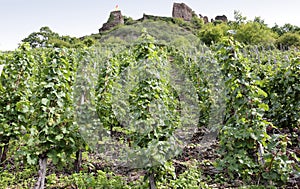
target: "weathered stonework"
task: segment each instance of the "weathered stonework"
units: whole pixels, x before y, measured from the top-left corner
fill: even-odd
[[[203,20],[205,24],[209,22],[208,17],[206,16],[202,16],[200,13],[199,15],[202,20],[203,18]]]
[[[144,14],[143,17],[135,21],[153,20],[160,20],[168,22],[174,22],[174,18],[181,18],[186,21],[191,21],[191,20],[193,16],[197,16],[191,8],[184,3],[174,3],[173,6],[172,17],[164,17],[149,15]],[[100,33],[111,29],[120,24],[124,24],[124,19],[122,15],[120,10],[116,10],[118,11],[112,11],[109,18],[107,22],[103,24],[103,25],[99,30]],[[215,19],[211,19],[211,22],[218,21],[228,22],[227,16],[223,15],[221,16],[216,16]],[[199,16],[203,20],[205,24],[209,22],[209,18],[206,16],[202,16],[200,13]]]
[[[172,17],[177,18],[182,18],[186,21],[190,21],[192,19],[193,13],[192,9],[185,4],[183,3],[174,3],[173,6]]]
[[[144,13],[142,18],[138,19],[138,21],[152,20],[156,21],[160,20],[167,21],[172,21],[172,17],[164,17],[160,16],[148,15]]]
[[[120,24],[124,24],[124,19],[121,13],[121,11],[117,10],[119,11],[114,11],[110,13],[110,16],[107,22],[103,24],[102,28],[99,29],[99,32],[101,32],[112,29],[114,27]]]
[[[219,20],[224,22],[228,22],[228,20],[226,16],[224,15],[220,16],[216,16],[215,19],[215,20]]]

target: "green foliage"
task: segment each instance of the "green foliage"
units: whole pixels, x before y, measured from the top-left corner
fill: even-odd
[[[125,186],[127,184],[123,181],[121,177],[117,176],[112,173],[108,173],[101,171],[97,171],[97,173],[89,173],[91,174],[85,173],[75,173],[71,175],[67,176],[58,177],[54,174],[48,176],[47,179],[47,188],[58,188],[56,187],[63,188],[74,187],[82,189],[85,188],[90,188],[109,189],[107,188],[116,189],[114,188],[118,189],[129,188]]]
[[[28,152],[27,159],[28,163],[36,163],[38,156],[48,156],[55,164],[58,162],[66,162],[67,158],[75,151],[78,149],[77,147],[79,139],[77,135],[78,133],[78,129],[74,123],[73,93],[73,89],[72,85],[74,84],[77,65],[77,61],[74,52],[66,49],[48,49],[42,52],[39,67],[40,69],[36,71],[34,87],[32,90],[33,95],[30,100],[32,108],[34,109],[30,118],[30,136],[27,142]]]
[[[32,167],[30,167],[14,173],[7,170],[1,170],[0,173],[0,188],[33,188],[34,186],[35,180],[33,176],[34,176],[35,169]]]
[[[300,31],[300,27],[290,24],[286,23],[288,24],[285,24],[282,26],[281,27],[276,24],[274,24],[276,25],[272,27],[272,30],[278,34],[280,36],[281,36],[286,33],[298,33],[298,35]]]
[[[267,181],[286,182],[289,176],[292,172],[292,165],[293,161],[289,161],[288,155],[286,151],[288,139],[284,137],[269,136],[267,132],[267,127],[273,124],[265,120],[269,106],[263,101],[268,97],[268,93],[261,89],[263,81],[255,73],[251,68],[251,62],[240,53],[241,45],[231,39],[224,39],[218,49],[218,54],[217,58],[222,66],[228,96],[226,100],[227,108],[225,119],[225,125],[221,128],[220,135],[221,154],[223,157],[218,161],[218,165],[225,170],[233,178],[241,178],[246,181],[250,181],[254,178]]]
[[[138,114],[137,120],[138,122],[134,123],[134,127],[138,130],[143,128],[142,124],[151,125],[156,125],[155,129],[146,128],[142,133],[138,132],[131,137],[132,143],[141,147],[145,147],[154,140],[161,141],[166,141],[171,137],[176,128],[180,125],[179,120],[179,115],[176,111],[179,102],[174,95],[169,80],[171,76],[165,75],[168,69],[166,64],[168,60],[166,54],[160,49],[154,45],[150,38],[150,40],[135,47],[136,61],[136,65],[131,66],[143,68],[145,70],[140,73],[132,73],[133,75],[142,73],[137,79],[140,81],[133,90],[129,97],[129,101],[132,113],[134,114]],[[151,111],[152,107],[156,112],[156,116],[154,118]],[[163,105],[162,110],[155,106]],[[141,128],[140,128],[138,121],[142,123]],[[144,63],[138,60],[147,60]],[[145,123],[140,121],[146,121]]]
[[[97,171],[97,173],[76,173],[69,175],[60,175],[58,176],[54,173],[47,176],[46,180],[47,180],[46,188],[65,188],[74,187],[82,189],[87,188],[94,188],[105,189],[109,188],[114,189],[135,188],[130,186],[119,176],[117,176],[112,173],[108,173],[101,171]],[[35,180],[33,177],[34,173],[34,169],[25,169],[20,172],[15,173],[11,173],[7,171],[0,172],[1,179],[0,182],[0,188],[24,188],[28,189],[34,187]]]
[[[191,32],[189,32],[179,27],[175,24],[167,22],[159,21],[145,20],[145,21],[137,23],[133,25],[125,26],[120,27],[119,29],[108,32],[107,35],[103,35],[100,40],[101,44],[106,43],[116,43],[114,44],[120,43],[120,45],[126,44],[128,45],[132,45],[142,33],[143,28],[146,28],[148,33],[152,36],[155,36],[156,42],[162,44],[167,44],[172,43],[175,39],[184,37],[188,41],[185,45],[189,46],[195,44],[197,41],[197,37]]]
[[[250,21],[249,22],[240,24],[237,29],[236,32],[235,39],[240,42],[242,43],[255,45],[260,44],[265,45],[267,46],[274,43],[277,37],[275,33],[265,25],[255,21],[254,22]]]
[[[74,37],[66,36],[61,36],[57,33],[52,31],[49,27],[45,26],[47,27],[42,27],[39,32],[34,32],[32,33],[27,37],[22,40],[22,42],[27,43],[29,43],[32,48],[51,47],[64,48],[62,47],[69,48],[76,48],[83,47],[86,45],[90,45],[90,43],[83,43],[78,39]]]
[[[200,18],[196,16],[193,16],[191,20],[192,21],[190,21],[193,26],[194,30],[195,28],[196,30],[201,28],[204,24],[204,23],[203,19]]]
[[[198,35],[201,41],[208,45],[219,42],[222,38],[223,37],[227,35],[227,31],[229,30],[229,26],[225,23],[222,23],[215,25],[212,23],[208,23],[203,26],[198,33]]]
[[[144,22],[146,20],[151,22],[156,21],[162,22],[161,21],[168,23],[174,23],[174,18],[172,17],[166,17],[156,16],[143,14],[143,18],[137,21],[142,21]]]
[[[174,18],[174,20],[175,24],[179,25],[181,27],[185,27],[189,24],[182,18]]]
[[[196,163],[192,165],[182,174],[175,176],[175,168],[169,160],[171,156],[167,149],[177,150],[177,143],[170,144],[168,140],[175,140],[174,131],[183,125],[180,113],[181,103],[176,91],[170,83],[172,79],[169,74],[172,66],[178,66],[189,78],[196,91],[199,108],[199,122],[194,125],[209,128],[216,112],[211,112],[211,107],[222,108],[215,103],[219,97],[215,94],[223,90],[220,81],[224,80],[226,91],[225,103],[226,109],[219,136],[221,157],[216,165],[233,179],[241,179],[251,184],[257,181],[265,185],[273,184],[280,186],[285,184],[292,174],[299,174],[299,157],[288,147],[299,148],[300,107],[299,52],[295,51],[261,50],[270,43],[274,42],[277,32],[280,36],[276,43],[299,48],[298,28],[291,25],[269,29],[260,18],[248,22],[238,12],[234,14],[237,22],[205,25],[195,16],[190,23],[179,19],[172,20],[186,29],[178,30],[175,24],[161,22],[145,21],[130,28],[125,26],[109,32],[111,37],[102,36],[102,43],[97,45],[96,36],[86,38],[82,41],[68,36],[60,36],[46,27],[24,39],[24,43],[15,52],[0,53],[0,66],[4,65],[0,80],[0,154],[1,158],[9,144],[8,161],[0,162],[8,167],[0,169],[0,188],[33,188],[36,174],[36,164],[40,156],[47,156],[55,172],[60,164],[65,170],[73,160],[75,151],[85,146],[79,133],[80,128],[104,126],[103,133],[112,134],[114,130],[125,135],[120,138],[129,146],[139,151],[143,160],[148,164],[144,167],[148,172],[135,182],[127,183],[121,177],[109,172],[88,173],[84,172],[69,175],[57,173],[47,176],[47,188],[147,188],[149,184],[140,179],[147,179],[152,172],[159,188],[206,188],[207,186],[201,178],[201,171]],[[134,121],[126,126],[118,117],[122,112],[116,111],[116,94],[120,95],[122,91],[128,92],[128,102],[117,110],[129,109]],[[262,46],[247,48],[231,38],[224,38],[230,28],[236,31],[235,39],[248,44],[262,44]],[[205,44],[219,43],[216,49],[199,45],[192,34],[184,30],[193,30]],[[151,34],[159,38],[155,40],[145,32],[142,38],[135,40],[141,33],[140,29],[146,26]],[[102,133],[90,132],[86,137],[91,140],[100,137]],[[128,76],[126,85],[122,86],[124,76]],[[131,75],[123,75],[127,70],[132,70]],[[131,160],[135,164],[136,156]],[[81,47],[77,49],[63,49],[70,48]]]
[[[186,163],[187,169],[186,171],[176,177],[177,176],[173,176],[166,174],[158,183],[158,188],[162,189],[166,189],[170,188],[179,189],[191,188],[192,189],[205,188],[209,188],[208,186],[202,179],[201,171],[198,166],[196,161],[192,162],[190,162]]]
[[[129,90],[128,103],[129,112],[133,120],[129,125],[124,125],[123,131],[128,130],[127,132],[131,142],[132,147],[145,148],[151,145],[153,149],[163,147],[163,142],[169,140],[175,129],[179,126],[178,113],[176,110],[178,102],[173,94],[172,89],[169,85],[169,78],[164,71],[167,67],[167,58],[166,53],[163,48],[160,48],[153,43],[153,39],[147,34],[143,34],[142,42],[134,46],[132,50],[123,52],[111,59],[108,65],[104,66],[100,72],[99,85],[97,91],[99,92],[98,97],[98,109],[99,117],[104,127],[112,131],[113,127],[121,126],[118,118],[113,111],[112,104],[116,102],[115,97],[117,93],[113,94],[112,88],[114,87],[114,91],[121,90]],[[126,68],[134,72],[129,75],[128,82],[131,84],[126,87],[135,87],[128,89],[122,89],[122,86],[118,83],[118,79]],[[159,161],[161,165],[165,160],[155,158],[155,161]],[[156,154],[147,154],[150,156],[156,156]],[[130,83],[135,81],[139,83]],[[161,105],[161,108],[155,107]],[[160,116],[156,118],[151,116]],[[153,110],[157,111],[156,114]],[[124,110],[120,107],[123,112]]]
[[[293,53],[279,59],[273,64],[267,64],[260,67],[265,73],[264,81],[265,83],[264,87],[266,92],[270,95],[267,98],[270,109],[269,113],[267,115],[269,119],[273,122],[276,127],[287,129],[291,131],[295,128],[299,128],[300,124],[300,117],[299,113],[300,107],[299,85],[300,81],[299,79],[300,69],[299,70],[300,61],[299,56]]]
[[[59,37],[55,37],[51,38],[47,41],[48,47],[63,48],[83,48],[89,46],[91,46],[97,42],[92,39],[92,38],[87,39],[84,41],[80,41],[79,39],[68,36],[63,36]]]
[[[266,107],[262,102],[262,98],[267,94],[256,86],[254,84],[256,78],[249,74],[250,69],[247,63],[248,60],[243,58],[238,50],[241,48],[240,44],[230,38],[223,41],[218,48],[218,54],[217,59],[221,65],[225,81],[227,91],[225,125],[221,127],[220,136],[221,154],[223,157],[219,164],[222,168],[226,168],[229,174],[232,178],[237,177],[241,177],[246,180],[250,180],[251,176],[257,175],[259,164],[256,163],[254,154],[258,152],[256,147],[260,142],[264,144],[267,139],[266,129],[267,122],[263,120],[263,114],[264,110],[259,107]]]
[[[60,36],[57,33],[53,32],[50,28],[46,26],[47,27],[42,27],[39,32],[34,32],[29,35],[29,36],[22,40],[22,42],[29,43],[32,48],[43,47],[47,47],[48,45],[48,41],[52,38],[57,38]]]
[[[97,44],[99,42],[97,41],[93,38],[91,37],[87,37],[89,38],[85,38],[82,43],[86,46],[89,47],[90,47]]]
[[[264,23],[266,22],[260,17],[255,17],[253,21],[265,26],[266,26],[268,25]]]
[[[211,59],[213,58],[211,53],[205,45],[199,45],[199,51],[193,55],[195,56],[194,59],[191,51],[187,52],[183,49],[184,50],[170,50],[170,55],[174,60],[173,62],[181,67],[186,75],[187,75],[195,88],[198,100],[199,108],[199,122],[197,126],[200,127],[204,126],[208,127],[210,119],[210,113],[212,101],[214,97],[210,96],[212,95],[210,87],[211,82],[215,82],[214,77],[216,77],[218,73],[211,73],[218,70],[214,68],[214,64]]]
[[[155,174],[158,180],[161,176],[160,171],[165,165],[168,159],[178,153],[179,149],[176,150],[176,139],[174,135],[174,131],[182,126],[180,114],[180,104],[177,92],[170,83],[174,76],[170,75],[171,66],[168,59],[172,58],[172,67],[177,67],[185,72],[189,78],[199,97],[195,97],[203,107],[203,113],[200,118],[200,122],[204,123],[207,118],[207,110],[210,107],[205,107],[207,99],[207,91],[204,90],[205,82],[202,83],[203,79],[199,78],[201,66],[182,53],[166,46],[156,44],[154,39],[145,32],[134,46],[117,54],[103,65],[100,70],[98,87],[97,88],[97,111],[102,124],[107,131],[111,133],[118,127],[123,128],[118,130],[125,134],[130,147],[139,152],[132,159],[133,166],[141,167],[146,169]],[[190,124],[197,126],[198,122]],[[129,116],[130,120],[126,120]],[[126,80],[121,80],[126,77]]]
[[[2,74],[2,70],[3,72],[4,65],[0,65],[0,77]]]
[[[288,33],[285,33],[277,39],[276,43],[278,48],[281,49],[297,48],[298,50],[300,47],[300,34],[287,32]]]
[[[29,45],[26,43],[20,46],[15,52],[6,55],[4,72],[1,78],[1,83],[3,87],[1,91],[1,109],[0,118],[1,122],[0,126],[1,144],[0,148],[1,164],[7,159],[8,144],[16,144],[17,140],[21,143],[16,154],[11,154],[14,159],[22,160],[25,165],[36,164],[39,158],[49,158],[53,164],[61,163],[66,164],[71,159],[71,155],[81,147],[83,143],[79,135],[77,126],[74,120],[73,95],[73,87],[79,55],[75,51],[64,49],[30,49]]]
[[[287,129],[291,131],[299,126],[299,122],[296,122],[299,118],[297,113],[299,109],[299,105],[298,86],[299,81],[298,77],[299,73],[299,52],[292,50],[286,51],[282,51],[274,49],[268,50],[258,50],[261,48],[255,47],[250,48],[252,49],[248,49],[245,55],[250,58],[252,63],[251,70],[257,74],[261,78],[261,82],[259,82],[260,87],[269,94],[264,101],[268,104],[269,110],[266,114],[267,119],[272,121],[275,126],[281,129]]]
[[[124,53],[111,59],[110,61],[105,61],[103,65],[101,65],[99,73],[99,76],[97,84],[96,91],[97,110],[99,118],[103,126],[103,127],[109,129],[111,133],[112,132],[112,128],[116,126],[119,126],[119,122],[115,116],[112,107],[113,100],[111,92],[114,82],[115,79],[125,67],[129,65],[130,62],[134,61],[133,57],[128,54],[129,53],[125,51]]]
[[[23,44],[19,49],[12,53],[6,55],[5,62],[5,68],[1,76],[0,105],[1,106],[0,113],[0,134],[1,154],[3,145],[8,145],[10,140],[15,140],[19,137],[27,133],[28,120],[28,116],[33,110],[30,105],[30,101],[29,99],[32,94],[31,87],[32,89],[32,81],[33,69],[35,65],[35,60],[29,48],[28,44]]]
[[[133,20],[133,18],[125,16],[123,16],[125,26],[126,25],[131,25],[137,23],[137,21]]]
[[[238,25],[240,25],[246,22],[247,18],[245,16],[244,17],[240,11],[235,10],[234,13],[235,24]]]
[[[48,42],[49,44],[53,44],[53,47],[60,48],[67,47],[65,48],[70,48],[71,46],[71,44],[61,39],[57,38],[51,38]]]

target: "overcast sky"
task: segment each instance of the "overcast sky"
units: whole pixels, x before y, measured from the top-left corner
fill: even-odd
[[[256,16],[260,16],[270,27],[276,23],[282,25],[286,23],[290,23],[294,25],[300,26],[300,16],[299,12],[300,4],[300,0],[210,0],[183,0],[179,1],[167,0],[78,0],[0,0],[0,50],[11,50],[17,47],[19,42],[31,33],[37,31],[44,26],[48,26],[54,31],[62,35],[68,35],[76,37],[97,33],[102,24],[107,21],[110,11],[113,11],[117,4],[123,15],[137,19],[142,17],[143,13],[161,16],[172,16],[172,6],[174,2],[184,2],[189,6],[198,14],[212,18],[216,16],[225,14],[231,20],[233,20],[234,9],[239,11],[251,21]]]

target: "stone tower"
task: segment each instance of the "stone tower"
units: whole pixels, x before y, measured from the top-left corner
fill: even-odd
[[[193,13],[192,9],[185,4],[183,3],[174,3],[173,6],[172,17],[177,18],[182,18],[186,21],[190,21],[192,19]]]
[[[114,27],[120,24],[124,24],[124,19],[122,15],[120,10],[116,10],[118,11],[112,11],[110,14],[110,16],[107,22],[103,24],[102,28],[99,29],[99,33],[100,32],[112,29]]]

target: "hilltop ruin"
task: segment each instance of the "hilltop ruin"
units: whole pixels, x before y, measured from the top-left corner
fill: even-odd
[[[99,30],[100,33],[104,31],[110,30],[111,29],[118,25],[123,24],[124,24],[124,19],[122,14],[120,10],[116,10],[118,11],[112,11],[110,14],[110,16],[107,22],[103,24],[103,25]]]
[[[190,21],[192,18],[193,14],[193,10],[185,4],[183,3],[174,3],[173,6],[172,17],[175,18],[181,18],[185,20],[186,21]]]
[[[164,18],[162,19],[171,18],[181,18],[185,21],[190,22],[193,16],[197,16],[193,10],[188,6],[184,3],[173,3],[172,17],[167,17],[153,16],[144,14],[142,18],[137,21],[141,21],[149,19],[159,20],[159,18]],[[103,25],[99,30],[100,33],[111,29],[118,25],[120,25],[124,24],[124,19],[122,14],[120,10],[116,10],[118,11],[112,11],[109,18],[107,22],[103,24]],[[228,21],[227,16],[223,15],[221,16],[216,16],[215,19],[221,21],[226,22]],[[207,16],[203,16],[199,13],[199,17],[203,19],[204,23],[208,23],[209,21],[208,17]],[[214,22],[214,19],[211,19],[211,22]]]

